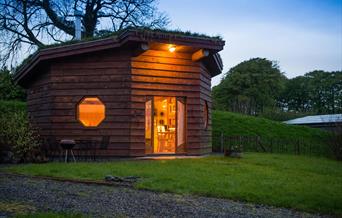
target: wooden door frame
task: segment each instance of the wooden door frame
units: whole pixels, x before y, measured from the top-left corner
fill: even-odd
[[[176,131],[175,150],[175,154],[186,154],[187,136],[187,112],[186,97],[181,96],[177,96],[176,99]],[[184,104],[184,133],[183,133],[185,138],[184,141],[184,152],[181,152],[177,151],[178,146],[178,101]]]
[[[146,96],[145,105],[145,114],[144,112],[145,120],[144,130],[145,146],[144,144],[145,150],[144,154],[149,155],[154,154],[153,150],[154,148],[154,118],[153,120],[154,114],[154,97],[152,96]],[[147,150],[146,147],[146,103],[149,101],[151,101],[151,146],[151,153],[147,153],[146,150]]]
[[[148,155],[153,155],[168,154],[172,155],[177,154],[182,154],[186,153],[187,137],[187,112],[186,97],[184,96],[168,96],[162,95],[164,96],[154,95],[149,95],[151,96],[146,96],[145,105],[145,110],[146,112],[146,102],[151,101],[151,146],[152,150],[151,153],[146,153],[146,144],[145,145],[145,154]],[[155,101],[155,97],[175,98],[176,109],[175,118],[175,142],[174,144],[175,152],[171,153],[155,153],[154,150],[155,141],[154,138],[154,129],[155,131],[154,124],[154,111],[155,113],[154,107]],[[178,135],[178,101],[179,101],[184,104],[184,135],[185,139],[184,146],[184,153],[178,152],[177,153]],[[144,132],[146,133],[146,127],[147,126],[145,125]],[[145,123],[146,124],[146,113],[145,114]],[[146,135],[145,134],[145,139],[146,139]]]

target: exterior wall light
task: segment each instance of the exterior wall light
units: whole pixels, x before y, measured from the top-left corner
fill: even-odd
[[[176,50],[176,46],[174,45],[169,45],[169,50],[171,53],[175,51]]]

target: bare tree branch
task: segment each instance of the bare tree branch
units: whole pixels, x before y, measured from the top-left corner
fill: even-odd
[[[53,7],[49,0],[44,0],[40,1],[34,1],[34,5],[35,5],[44,9],[47,15],[56,27],[62,30],[66,33],[72,36],[74,36],[75,29],[74,27],[74,23],[71,21],[66,20],[65,17],[59,17],[56,12],[55,14],[55,8],[56,10],[58,6]]]
[[[28,54],[33,50],[44,47],[47,44],[56,43],[60,43],[66,40],[73,39],[75,34],[74,18],[74,11],[78,10],[82,12],[81,22],[83,26],[82,37],[91,37],[114,31],[117,31],[130,26],[138,27],[163,28],[169,23],[168,17],[157,9],[157,0],[0,0],[0,65],[15,65]]]

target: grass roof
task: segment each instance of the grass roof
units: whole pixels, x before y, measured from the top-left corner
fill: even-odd
[[[30,61],[32,57],[36,55],[39,51],[50,48],[55,48],[79,43],[92,41],[109,38],[113,37],[114,38],[118,37],[118,36],[126,31],[134,31],[144,33],[144,32],[153,33],[163,33],[181,37],[187,37],[217,41],[222,41],[223,39],[222,37],[218,35],[214,36],[211,36],[204,34],[188,31],[175,30],[161,29],[155,29],[144,27],[128,27],[121,30],[113,32],[103,32],[93,37],[83,38],[80,40],[69,40],[61,43],[57,43],[46,45],[37,49],[34,53],[30,55],[26,58],[16,67],[14,71],[15,73],[23,66]]]
[[[210,36],[205,34],[188,31],[175,30],[161,29],[153,29],[145,27],[128,27],[121,30],[113,32],[105,32],[96,36],[93,37],[83,38],[80,40],[69,40],[61,43],[57,43],[46,45],[37,50],[39,50],[48,48],[52,48],[66,45],[70,45],[82,42],[92,41],[102,39],[109,38],[111,37],[115,38],[124,32],[129,30],[143,33],[144,32],[148,32],[163,33],[172,35],[177,36],[183,36],[196,38],[203,39],[209,39],[215,41],[222,41],[223,39],[222,37],[218,35],[214,36]]]

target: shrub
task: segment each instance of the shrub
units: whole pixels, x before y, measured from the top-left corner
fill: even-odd
[[[5,114],[15,112],[25,112],[26,110],[26,103],[21,101],[4,101],[0,100],[0,112],[1,114]]]
[[[7,68],[4,68],[0,69],[0,100],[25,100],[26,96],[25,90],[19,86],[15,84],[15,83],[13,80],[13,76]]]
[[[27,113],[25,108],[25,104],[21,102],[8,102],[0,101],[0,151],[2,154],[1,160],[8,162],[8,161],[21,162],[28,162],[35,161],[36,153],[38,153],[39,147],[39,137],[37,133],[30,125],[28,120]]]

